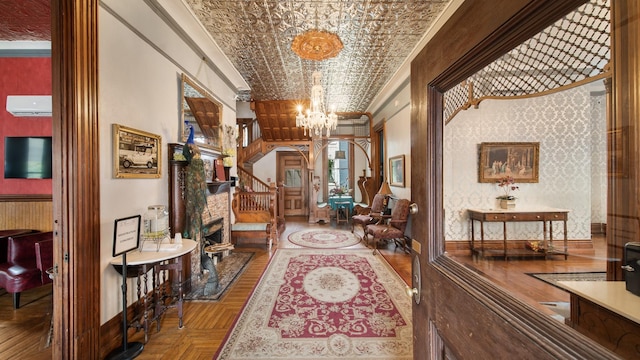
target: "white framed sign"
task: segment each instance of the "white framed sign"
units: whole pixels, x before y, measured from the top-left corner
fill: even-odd
[[[115,220],[114,229],[113,257],[117,256],[139,247],[141,216],[142,215],[137,215],[128,217]]]

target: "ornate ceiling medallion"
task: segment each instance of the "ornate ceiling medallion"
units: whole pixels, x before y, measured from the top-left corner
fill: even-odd
[[[343,43],[336,34],[324,31],[311,30],[301,34],[297,35],[292,42],[291,48],[300,58],[319,61],[328,59],[337,56],[343,47]]]

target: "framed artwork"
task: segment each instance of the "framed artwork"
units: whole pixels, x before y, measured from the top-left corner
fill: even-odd
[[[179,138],[183,142],[187,142],[190,132],[193,131],[194,141],[198,146],[208,148],[217,151],[223,151],[223,143],[222,116],[223,104],[215,99],[211,94],[198,84],[196,80],[189,78],[186,74],[182,74],[180,91],[182,102],[179,127],[180,131]],[[235,138],[233,144],[232,151],[235,147]]]
[[[113,124],[113,156],[114,178],[161,178],[161,137],[150,133],[122,126],[117,124]]]
[[[405,155],[398,155],[400,156],[391,157],[389,160],[389,178],[390,186],[405,187],[405,176],[404,172],[405,164]]]
[[[481,143],[479,151],[479,164],[478,171],[480,183],[494,183],[498,180],[507,176],[513,177],[516,182],[525,183],[537,183],[539,180],[539,142],[497,142],[495,143]]]
[[[141,215],[137,215],[124,218],[116,219],[114,225],[114,242],[112,255],[115,257],[139,247]]]

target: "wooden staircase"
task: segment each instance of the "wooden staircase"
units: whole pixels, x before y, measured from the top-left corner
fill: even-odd
[[[278,238],[286,226],[284,215],[283,198],[284,193],[282,184],[267,184],[259,179],[238,165],[238,181],[232,201],[232,208],[236,222],[232,226],[232,240],[235,244],[240,240],[246,240],[260,244],[264,238],[267,247],[277,243]]]

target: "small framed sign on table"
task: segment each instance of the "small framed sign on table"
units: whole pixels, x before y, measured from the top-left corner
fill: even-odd
[[[139,247],[141,215],[137,215],[115,220],[114,229],[113,258],[117,256]]]

